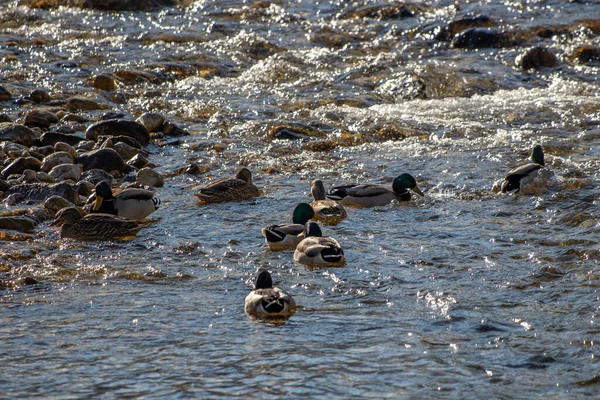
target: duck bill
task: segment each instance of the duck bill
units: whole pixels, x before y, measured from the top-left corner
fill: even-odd
[[[424,197],[424,193],[417,187],[419,186],[415,186],[412,190],[419,195],[423,197]]]
[[[95,201],[94,210],[94,211],[98,211],[102,205],[103,199],[101,196],[97,196]]]

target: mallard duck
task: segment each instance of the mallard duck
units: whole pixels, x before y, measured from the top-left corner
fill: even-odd
[[[105,240],[136,235],[143,225],[136,221],[123,218],[108,214],[91,214],[85,215],[84,211],[75,207],[65,207],[56,214],[55,219],[50,225],[60,225],[60,238],[70,238],[82,240]]]
[[[100,181],[95,188],[95,198],[92,203],[90,209],[91,213],[101,213],[110,214],[129,219],[135,220],[139,220],[143,219],[158,209],[160,205],[160,199],[156,198],[154,193],[148,190],[131,188],[123,190],[114,197],[110,185],[105,181]]]
[[[279,288],[273,287],[271,274],[267,271],[263,269],[259,270],[255,280],[255,289],[245,298],[245,312],[250,316],[256,318],[287,318],[295,312],[296,308],[296,304],[291,295]]]
[[[410,189],[421,196],[424,196],[423,192],[418,188],[415,178],[411,175],[407,173],[403,173],[395,178],[392,185],[393,191],[378,185],[368,184],[354,184],[342,185],[331,188],[327,194],[327,198],[340,201],[344,205],[360,206],[364,207],[383,206],[388,204],[394,200],[403,201],[409,201],[411,197]]]
[[[262,234],[269,249],[274,250],[279,250],[296,247],[304,237],[305,224],[314,216],[314,212],[311,206],[306,203],[299,203],[296,207],[293,212],[292,224],[286,224],[272,225],[262,229]]]
[[[201,204],[246,200],[251,198],[260,196],[260,191],[252,182],[252,173],[246,168],[241,168],[236,174],[234,178],[228,179],[223,179],[210,184],[206,187],[202,188],[195,194],[199,199]]]
[[[326,192],[324,184],[321,180],[314,180],[311,185],[311,195],[314,199],[310,204],[314,211],[314,218],[316,219],[332,225],[336,224],[347,217],[347,213],[342,204],[334,200],[326,199]]]
[[[540,145],[534,145],[530,158],[532,162],[516,167],[507,173],[502,184],[501,189],[503,193],[511,192],[525,194],[534,193],[544,189],[548,180],[553,176],[552,172],[545,168],[543,147]]]
[[[308,266],[341,266],[344,262],[344,253],[339,243],[334,239],[330,237],[323,237],[319,225],[315,222],[310,222],[306,224],[304,234],[305,238],[298,244],[294,253],[294,260],[299,263]]]

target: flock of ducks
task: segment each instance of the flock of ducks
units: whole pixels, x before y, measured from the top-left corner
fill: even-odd
[[[332,187],[328,192],[321,180],[314,180],[311,185],[312,203],[299,203],[293,211],[292,222],[268,226],[261,230],[268,248],[274,251],[294,248],[293,260],[308,267],[343,266],[345,261],[343,249],[335,238],[323,236],[320,226],[314,220],[333,226],[348,217],[344,206],[365,207],[385,206],[393,201],[407,202],[412,198],[411,192],[424,196],[413,176],[406,172],[393,179],[391,190],[383,186],[371,184],[346,184]],[[60,225],[60,237],[84,240],[106,240],[134,236],[147,222],[141,221],[160,207],[160,200],[150,191],[142,189],[126,189],[114,194],[108,182],[99,182],[84,208],[68,207],[60,210],[51,225]],[[290,294],[273,286],[271,273],[260,268],[254,282],[255,289],[245,298],[245,310],[248,315],[258,318],[287,318],[295,311],[296,305]],[[241,201],[260,196],[262,192],[252,183],[252,173],[246,168],[241,168],[233,178],[219,180],[202,188],[195,194],[201,204],[207,204],[234,201]],[[535,145],[531,155],[531,162],[513,169],[506,174],[500,190],[504,193],[513,192],[526,193],[529,187],[538,187],[551,177],[551,172],[544,168],[544,155],[541,145]]]

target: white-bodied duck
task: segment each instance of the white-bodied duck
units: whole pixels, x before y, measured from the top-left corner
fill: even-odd
[[[306,224],[304,234],[305,238],[298,244],[294,253],[294,260],[299,263],[309,267],[328,266],[342,266],[344,263],[344,252],[339,243],[334,239],[330,237],[323,237],[319,225],[315,222],[310,222]]]
[[[245,298],[245,311],[250,317],[265,319],[282,318],[286,318],[292,315],[296,309],[296,303],[290,294],[279,288],[273,286],[271,274],[266,270],[260,268],[255,280],[255,289]]]
[[[331,225],[335,225],[347,217],[347,213],[342,204],[337,201],[326,198],[326,192],[324,184],[321,180],[314,180],[311,185],[311,195],[314,199],[310,204],[314,211],[314,219],[324,222]]]
[[[351,184],[336,186],[330,189],[327,195],[327,198],[338,201],[345,205],[364,207],[382,206],[387,205],[394,200],[403,201],[409,201],[411,197],[410,189],[421,196],[425,194],[418,188],[417,183],[414,177],[407,173],[403,173],[394,179],[391,190],[381,186],[372,184]]]
[[[304,237],[305,224],[314,216],[314,212],[311,206],[307,203],[299,203],[294,210],[292,218],[293,223],[287,224],[272,225],[262,229],[262,234],[268,247],[272,250],[293,249],[301,242]]]

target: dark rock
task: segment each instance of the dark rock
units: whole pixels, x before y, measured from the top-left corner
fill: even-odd
[[[31,218],[26,217],[22,216],[11,216],[7,217],[0,217],[0,229],[13,230],[24,232],[29,232],[34,230],[37,225],[36,221]]]
[[[132,137],[126,136],[99,136],[97,144],[102,145],[105,141],[109,140],[112,142],[113,146],[118,143],[124,143],[130,146],[138,149],[142,149],[143,145],[139,141]]]
[[[81,179],[82,180],[88,181],[95,185],[96,184],[102,181],[107,181],[110,185],[113,180],[113,176],[109,173],[103,170],[99,169],[91,169],[86,171],[82,174]]]
[[[93,9],[105,11],[148,11],[160,8],[190,3],[188,0],[21,0],[19,4],[28,6],[32,8],[40,8],[44,9],[55,8],[59,6],[63,6],[78,7],[86,9]]]
[[[494,30],[477,28],[471,28],[455,36],[451,43],[451,47],[458,48],[476,49],[483,48],[496,48],[505,47],[510,44],[508,38],[503,34]]]
[[[43,134],[40,139],[41,143],[45,146],[53,146],[59,142],[63,142],[68,144],[72,146],[76,146],[79,142],[87,140],[81,137],[71,134],[66,134],[54,131],[50,131]]]
[[[448,24],[446,27],[442,28],[435,38],[436,40],[445,41],[449,41],[453,39],[455,35],[467,29],[474,28],[487,28],[496,26],[496,21],[486,16],[480,16],[461,18],[463,19],[456,20]]]
[[[4,192],[10,189],[11,185],[7,182],[4,180],[0,179],[0,191]]]
[[[50,96],[48,92],[44,90],[40,89],[35,89],[29,94],[28,98],[32,101],[36,103],[46,103],[50,101]]]
[[[162,128],[162,132],[166,135],[175,137],[188,135],[188,132],[181,128],[177,125],[171,122],[166,121],[168,122],[165,122]]]
[[[94,100],[85,98],[69,98],[66,102],[65,107],[69,109],[82,110],[98,110],[105,108],[101,104]]]
[[[35,115],[28,115],[23,119],[22,123],[27,126],[39,127],[40,128],[44,129],[44,130],[50,127],[51,123],[46,119]]]
[[[1,171],[0,176],[5,180],[9,175],[14,174],[20,174],[27,169],[31,169],[39,172],[41,165],[41,161],[36,158],[32,157],[19,157]]]
[[[0,86],[0,101],[6,101],[11,99],[12,97],[11,93],[7,90],[4,87]]]
[[[116,90],[116,86],[114,78],[112,76],[105,74],[102,74],[98,75],[93,78],[92,85],[94,88],[106,91],[111,91]]]
[[[150,113],[145,113],[139,117],[136,121],[141,124],[150,132],[159,132],[163,126],[165,119],[161,114],[152,112],[148,112]]]
[[[23,125],[7,122],[2,122],[0,125],[0,141],[9,141],[21,144],[30,147],[34,145],[39,136],[37,133]]]
[[[127,136],[132,137],[145,146],[149,144],[150,138],[148,131],[144,126],[134,121],[124,120],[118,120],[110,120],[98,122],[92,125],[86,130],[85,137],[88,139],[97,141],[99,136],[103,135],[114,136]]]
[[[13,186],[6,192],[7,195],[16,194],[23,196],[23,200],[36,201],[36,202],[43,201],[54,195],[62,197],[71,202],[77,205],[80,201],[77,192],[71,185],[65,182],[56,184],[34,183],[25,183]]]
[[[305,139],[310,138],[310,136],[300,132],[297,132],[287,128],[284,128],[277,131],[274,136],[276,139],[297,140],[301,140]]]
[[[53,195],[48,198],[44,201],[44,207],[49,213],[53,217],[57,212],[63,208],[75,206],[76,205],[60,196]]]
[[[0,122],[12,122],[12,120],[7,114],[1,113],[0,114]]]
[[[121,119],[125,117],[125,114],[121,112],[113,111],[109,111],[105,113],[99,118],[103,121],[105,121],[113,119]]]
[[[53,153],[55,150],[53,146],[47,145],[48,146],[37,147],[39,146],[34,146],[29,149],[31,150],[29,151],[38,153],[45,157]]]
[[[74,161],[77,164],[82,164],[85,172],[92,169],[101,169],[107,172],[110,172],[116,170],[121,173],[127,171],[128,169],[125,163],[119,154],[114,150],[109,148],[105,148],[85,153],[80,156],[75,158]]]
[[[571,58],[573,61],[579,64],[585,64],[593,62],[600,62],[600,47],[588,46],[581,46],[576,49],[572,55]]]
[[[557,57],[549,50],[545,48],[540,47],[536,47],[529,50],[525,53],[520,55],[516,58],[516,65],[520,67],[525,70],[534,69],[539,69],[545,67],[555,67],[559,65],[559,61]]]
[[[59,120],[58,116],[54,113],[43,109],[34,109],[27,113],[27,115],[35,116],[46,120],[51,123],[57,123]]]
[[[410,4],[401,3],[397,4],[391,4],[377,5],[362,7],[344,12],[339,18],[341,19],[368,18],[380,20],[385,20],[407,18],[414,17],[416,11],[423,11],[415,4]]]
[[[141,154],[137,154],[127,161],[127,165],[128,164],[136,168],[140,169],[148,165],[148,160]]]

